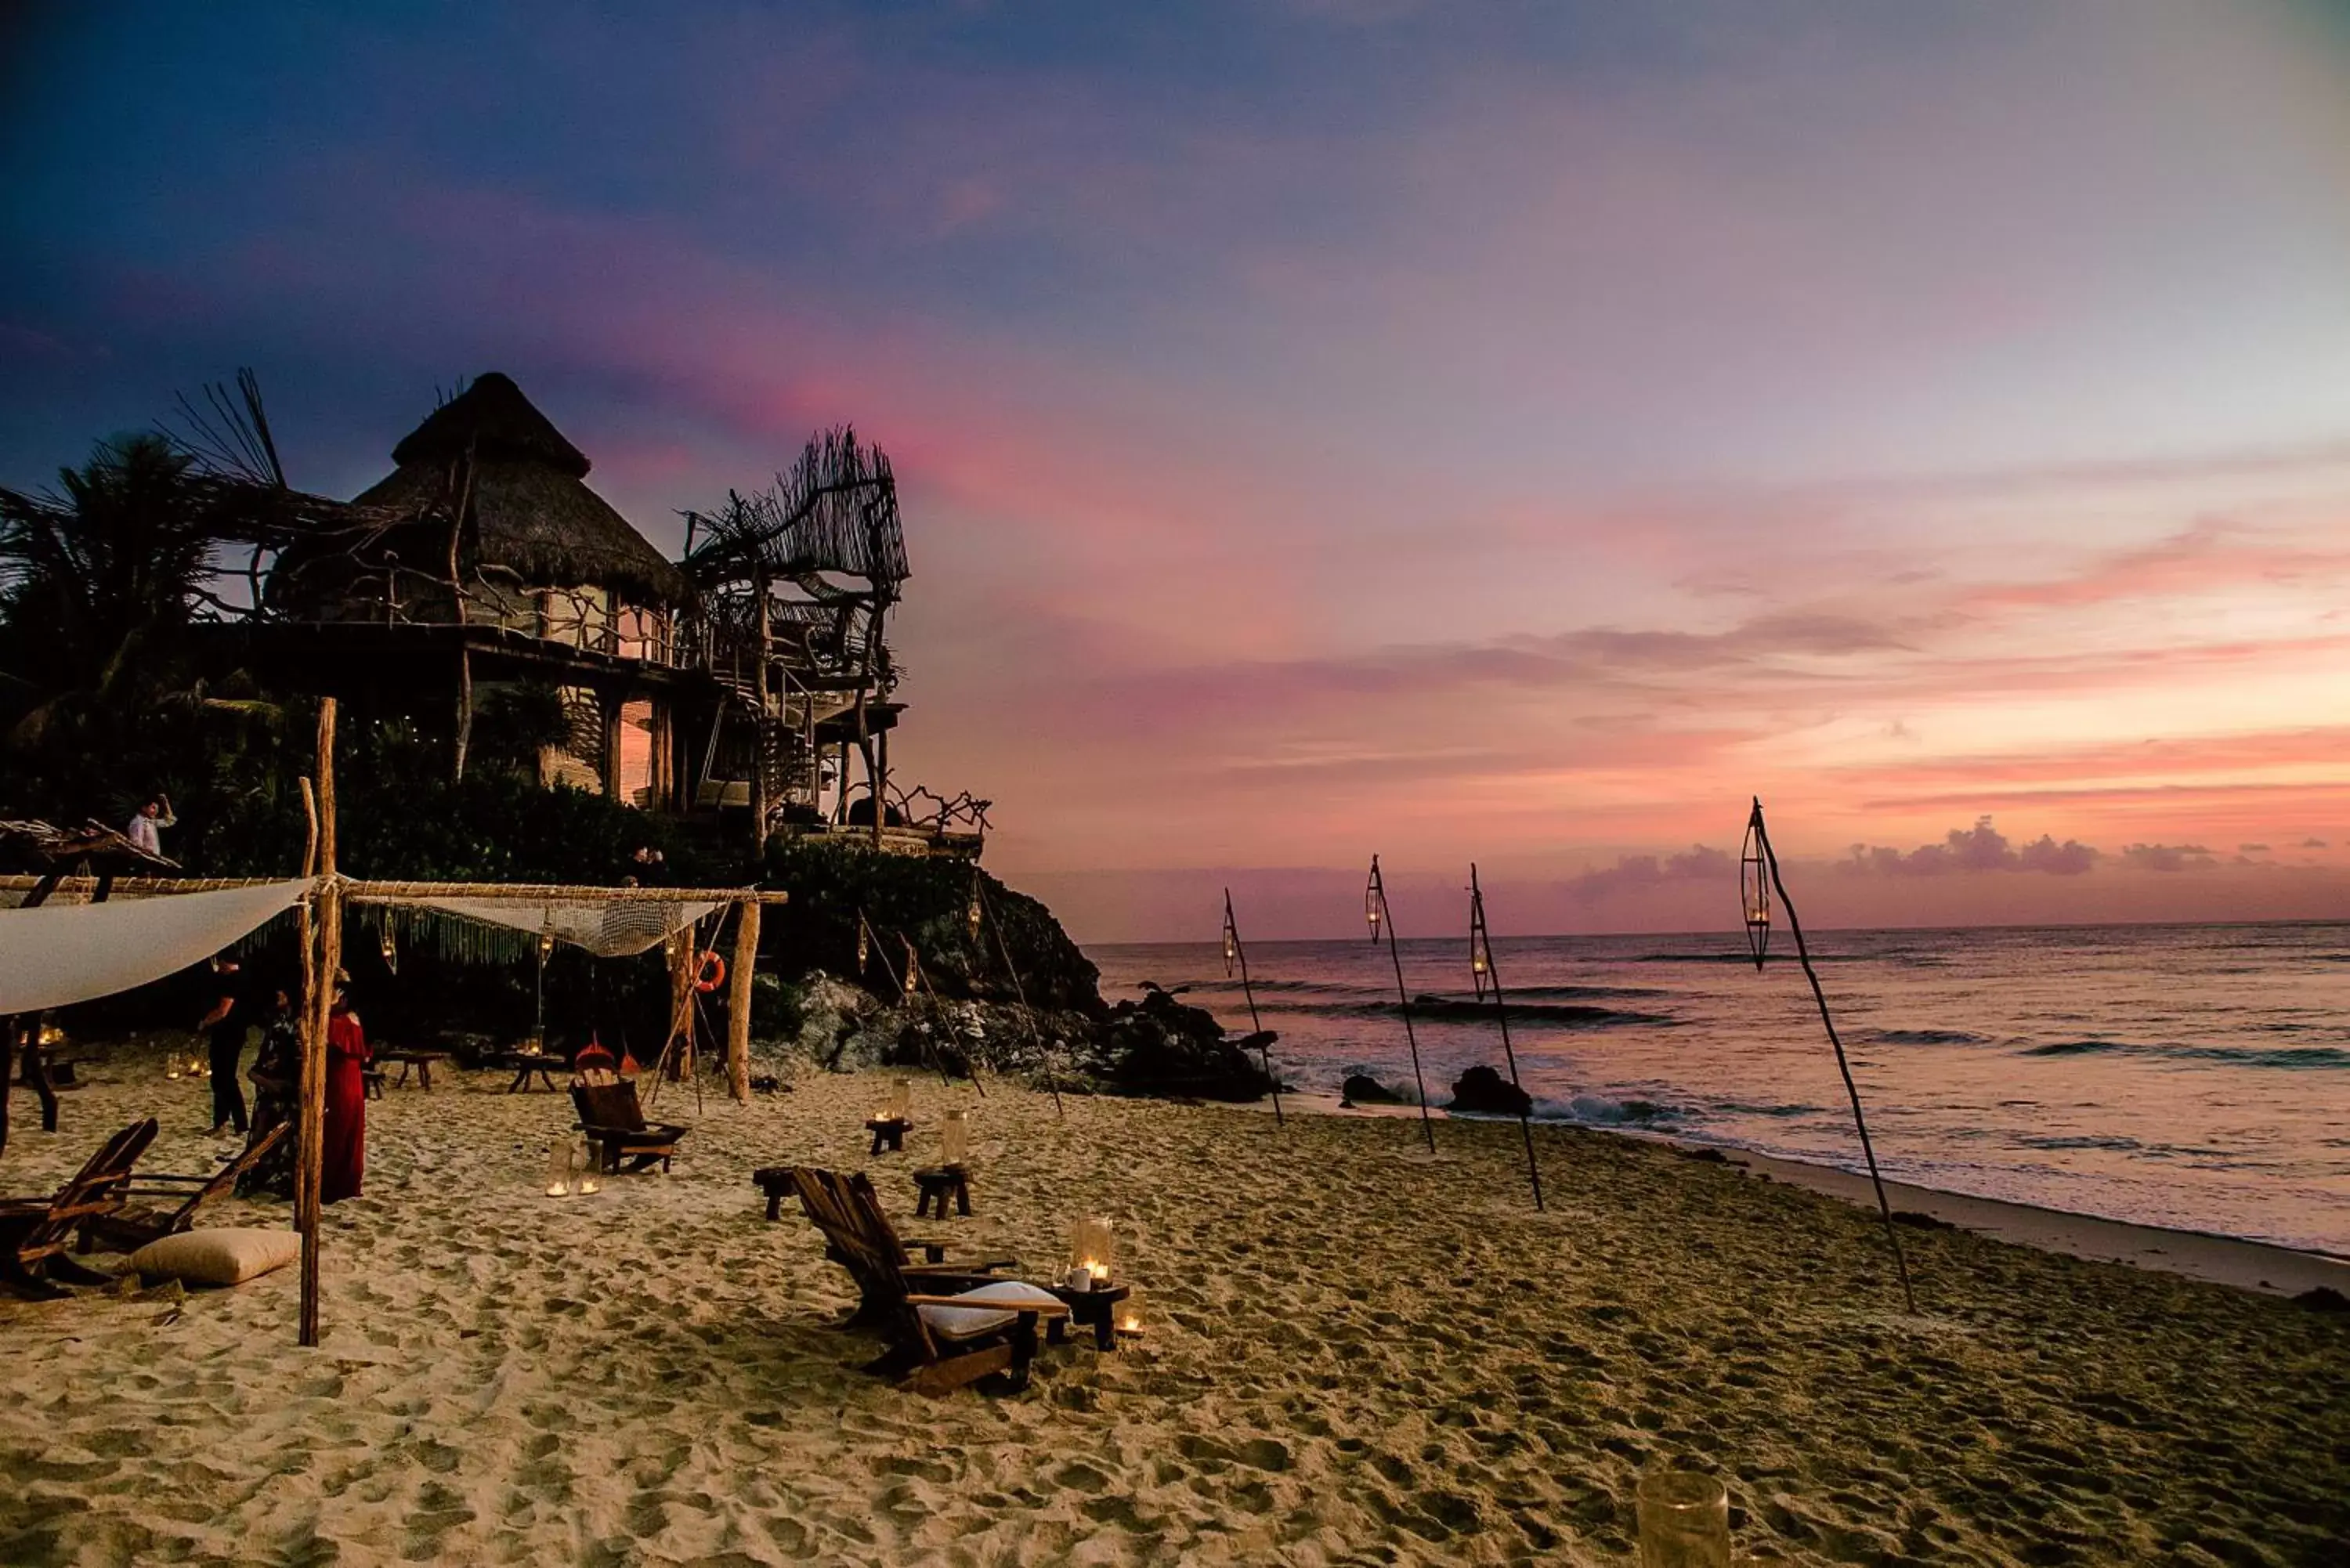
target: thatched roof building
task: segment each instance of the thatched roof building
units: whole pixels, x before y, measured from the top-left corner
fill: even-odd
[[[463,510],[458,561],[473,618],[511,625],[536,594],[600,590],[606,618],[623,604],[670,611],[691,601],[691,585],[639,532],[584,483],[592,464],[505,375],[493,370],[434,410],[392,449],[396,471],[352,500],[353,508],[398,520],[359,540],[286,551],[271,578],[272,608],[299,619],[454,619],[447,591],[449,528]]]

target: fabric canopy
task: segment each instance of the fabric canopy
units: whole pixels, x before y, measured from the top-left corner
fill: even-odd
[[[311,887],[307,880],[292,879],[250,887],[85,904],[0,909],[0,1014],[34,1012],[114,994],[169,975],[228,947],[297,901]]]
[[[554,939],[608,958],[640,953],[722,908],[717,901],[681,902],[655,897],[620,901],[567,902],[560,899],[500,899],[430,896],[381,900],[395,907],[418,908]]]

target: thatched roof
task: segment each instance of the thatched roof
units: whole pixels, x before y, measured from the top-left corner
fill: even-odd
[[[619,513],[581,482],[591,465],[504,374],[491,371],[477,378],[464,392],[435,410],[393,449],[396,471],[353,500],[354,508],[379,508],[409,517],[445,516],[456,504],[465,456],[473,457],[468,556],[473,567],[508,567],[534,586],[609,586],[639,602],[681,605],[692,597],[690,581]],[[385,541],[415,560],[421,541]]]
[[[542,463],[575,479],[584,478],[592,467],[588,458],[565,438],[504,373],[491,371],[477,377],[464,391],[432,412],[393,449],[393,461],[403,467],[415,462],[445,462],[473,451],[478,458],[516,460]]]

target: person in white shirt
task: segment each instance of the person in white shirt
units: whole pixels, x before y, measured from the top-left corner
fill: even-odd
[[[148,855],[161,857],[160,830],[176,826],[176,816],[172,814],[167,794],[159,794],[143,803],[130,822],[127,836],[135,846]]]

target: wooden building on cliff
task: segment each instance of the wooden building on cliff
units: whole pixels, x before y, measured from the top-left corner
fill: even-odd
[[[889,778],[887,739],[902,714],[886,618],[909,572],[888,460],[845,431],[817,438],[773,489],[687,518],[687,556],[674,564],[587,483],[591,462],[503,373],[487,373],[440,405],[392,449],[393,472],[348,503],[309,508],[256,580],[256,614],[233,628],[238,658],[274,685],[336,695],[359,715],[404,718],[447,741],[453,773],[483,766],[525,766],[543,782],[596,790],[641,808],[730,825],[730,832],[839,835],[903,852],[977,855],[987,803],[906,791]]]

